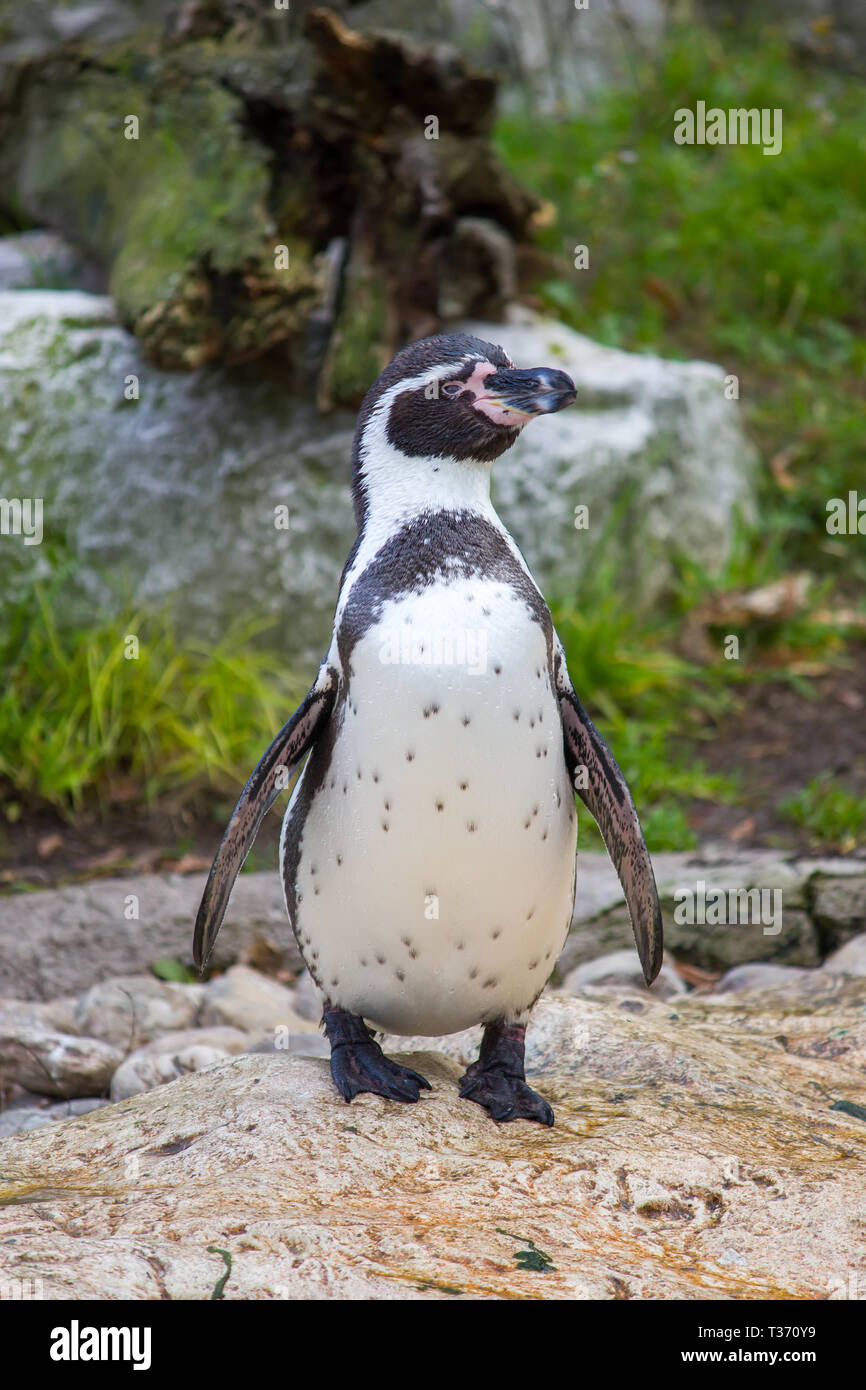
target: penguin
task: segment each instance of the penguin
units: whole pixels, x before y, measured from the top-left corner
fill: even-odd
[[[631,794],[612,754],[576,695],[547,604],[490,498],[491,467],[533,418],[570,406],[578,393],[560,369],[517,369],[501,347],[462,333],[424,338],[399,351],[367,393],[360,410],[352,451],[352,490],[358,532],[340,580],[331,643],[308,694],[265,752],[239,798],[210,871],[195,925],[193,958],[202,970],[212,951],[235,881],[265,814],[302,764],[281,826],[280,865],[287,913],[304,961],[321,994],[334,1084],[347,1102],[363,1091],[401,1102],[417,1102],[427,1078],[385,1056],[375,1033],[438,1036],[482,1024],[480,1054],[462,1076],[458,1092],[500,1122],[522,1119],[553,1125],[553,1109],[525,1080],[524,1057],[526,1021],[554,968],[572,922],[576,866],[576,792],[596,820],[622,884],[646,981],[651,984],[662,964],[663,928],[653,870]]]

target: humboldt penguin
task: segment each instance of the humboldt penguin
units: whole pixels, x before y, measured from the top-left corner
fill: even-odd
[[[662,924],[653,871],[633,801],[618,765],[575,694],[548,606],[490,499],[491,466],[533,418],[572,405],[577,391],[567,374],[551,368],[517,369],[502,348],[466,334],[427,337],[398,351],[363,400],[353,444],[352,485],[358,534],[342,574],[330,646],[308,694],[265,753],[240,796],[211,869],[195,925],[194,956],[201,969],[211,953],[234,883],[266,811],[302,764],[281,828],[280,865],[288,915],[307,969],[321,991],[333,1080],[347,1102],[362,1091],[412,1103],[429,1084],[423,1076],[385,1056],[374,1032],[435,1036],[482,1024],[481,1053],[461,1078],[460,1095],[480,1105],[497,1121],[524,1119],[553,1124],[552,1108],[524,1079],[526,1021],[556,963],[572,921],[576,856],[576,792],[597,822],[624,889],[645,978],[651,983],[662,962]]]

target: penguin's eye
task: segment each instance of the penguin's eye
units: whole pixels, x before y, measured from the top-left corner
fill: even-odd
[[[454,398],[460,395],[465,388],[465,383],[459,382],[450,382],[445,384],[441,388],[441,394],[449,398]]]

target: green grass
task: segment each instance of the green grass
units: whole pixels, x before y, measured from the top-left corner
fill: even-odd
[[[724,659],[722,637],[729,628],[707,625],[708,644],[716,657],[699,662],[685,658],[680,651],[684,618],[690,613],[711,612],[715,601],[734,590],[759,588],[778,578],[782,561],[780,539],[759,548],[743,526],[736,528],[727,561],[716,575],[679,555],[675,560],[676,582],[671,603],[648,614],[623,601],[618,584],[615,546],[617,519],[614,515],[597,545],[594,561],[581,580],[579,596],[561,595],[550,603],[555,625],[562,640],[574,686],[615,755],[632,791],[651,850],[688,849],[698,842],[686,816],[695,799],[734,804],[741,798],[741,779],[736,768],[724,774],[708,770],[700,751],[714,735],[719,721],[734,714],[745,695],[744,686],[783,679],[811,697],[814,692],[799,672],[801,663],[828,666],[843,657],[847,632],[844,617],[836,623],[817,618],[813,610],[827,605],[830,580],[815,583],[812,605],[804,611],[740,627],[740,659]],[[579,810],[582,842],[598,847],[602,842],[590,815]]]
[[[866,798],[855,796],[843,786],[824,778],[815,778],[799,792],[780,803],[780,810],[793,822],[808,831],[816,846],[846,851],[852,849],[866,838]]]
[[[694,22],[673,32],[659,60],[637,64],[632,84],[594,97],[585,118],[560,120],[525,113],[500,119],[496,134],[499,152],[514,172],[556,210],[555,220],[541,233],[552,271],[536,288],[544,304],[573,326],[611,345],[683,358],[707,356],[738,375],[746,421],[767,460],[784,450],[792,485],[787,492],[764,470],[759,540],[784,537],[784,560],[861,583],[866,574],[866,551],[855,543],[830,545],[824,528],[826,499],[863,485],[863,440],[866,399],[866,107],[863,81],[824,69],[801,66],[782,36],[769,29],[723,36]],[[676,145],[672,139],[674,111],[703,99],[709,106],[782,108],[784,140],[781,155],[767,158],[758,147]],[[589,246],[589,270],[573,270],[573,247]]]
[[[9,787],[3,807],[7,820],[17,817],[21,800],[48,803],[66,816],[95,805],[104,809],[116,800],[152,803],[165,798],[178,807],[194,802],[208,788],[234,795],[307,687],[279,671],[278,660],[252,641],[259,634],[253,625],[234,628],[214,647],[177,639],[169,616],[130,613],[83,630],[64,624],[61,585],[37,591],[36,603],[6,604],[0,642],[0,667],[5,673],[0,703],[0,775]],[[138,639],[138,657],[128,658],[130,636]]]
[[[252,624],[231,630],[215,647],[178,639],[168,615],[131,612],[84,629],[65,620],[62,570],[52,584],[38,589],[35,602],[6,603],[0,643],[0,665],[7,675],[0,699],[0,814],[11,822],[32,805],[49,805],[70,819],[84,809],[107,813],[113,804],[158,805],[175,810],[233,798],[269,742],[305,692],[307,682],[281,671],[279,658],[262,646],[262,632]],[[665,648],[674,631],[669,620],[648,633],[644,620],[616,603],[613,567],[600,561],[584,591],[582,608],[554,603],[553,610],[578,690],[589,703],[626,774],[644,818],[650,845],[660,850],[694,843],[682,809],[691,796],[728,797],[735,794],[735,780],[708,774],[694,753],[679,751],[686,728],[699,738],[702,711],[721,712],[729,698],[725,686]],[[138,640],[138,655],[128,657],[131,636]],[[594,826],[582,836],[598,841]]]
[[[279,657],[262,645],[262,631],[253,624],[234,628],[214,647],[179,639],[167,614],[130,613],[84,629],[65,622],[61,579],[37,591],[37,603],[6,604],[0,643],[0,664],[7,674],[0,701],[0,815],[13,821],[30,805],[47,804],[70,819],[83,809],[107,812],[113,804],[156,805],[172,809],[231,803],[268,743],[302,697],[308,682],[282,670]],[[691,800],[735,801],[739,790],[737,775],[708,771],[699,750],[712,731],[712,721],[732,710],[744,673],[741,662],[698,665],[676,654],[679,615],[673,611],[647,618],[618,601],[614,561],[605,559],[603,541],[596,564],[582,586],[580,607],[570,600],[551,603],[554,619],[564,643],[574,684],[614,751],[635,797],[651,849],[686,849],[697,842],[686,818]],[[806,641],[812,654],[833,654],[840,637],[827,627],[810,629],[806,618],[777,623],[766,639],[771,645]],[[726,576],[713,581],[691,569],[684,581],[690,595],[711,595]],[[601,847],[598,831],[581,807],[581,844]],[[845,805],[829,805],[815,814],[845,816]],[[138,639],[138,657],[128,657],[131,636]],[[754,663],[748,664],[748,679],[755,680]],[[846,821],[836,839],[850,831]]]
[[[636,800],[649,847],[658,850],[692,847],[697,842],[686,821],[684,805],[695,796],[729,800],[736,796],[736,779],[708,773],[700,759],[683,747],[685,733],[700,738],[702,713],[721,714],[731,701],[724,684],[674,653],[672,624],[659,619],[649,623],[619,601],[608,567],[602,562],[582,586],[580,607],[568,602],[552,603],[553,619],[564,646],[573,683],[611,747]],[[580,811],[581,843],[599,848],[601,837],[589,814]]]
[[[651,848],[684,848],[695,842],[685,816],[690,798],[737,800],[738,777],[708,775],[699,753],[715,718],[735,709],[742,682],[785,677],[810,694],[801,667],[835,661],[845,649],[845,608],[862,601],[866,548],[857,538],[827,536],[827,499],[866,489],[863,448],[866,402],[866,107],[862,80],[801,64],[782,35],[769,29],[725,33],[694,22],[671,32],[660,56],[636,64],[629,86],[594,95],[585,115],[563,119],[527,111],[500,118],[494,138],[506,165],[549,206],[541,241],[550,268],[534,288],[544,308],[582,332],[613,346],[685,359],[706,357],[738,375],[745,426],[762,453],[757,525],[738,528],[721,574],[680,557],[675,595],[665,607],[636,621],[617,593],[616,575],[608,564],[582,582],[578,596],[562,595],[555,612],[574,680],[631,783]],[[757,588],[802,569],[814,576],[808,608],[789,618],[743,627],[739,661],[688,663],[679,654],[684,622],[726,592]],[[783,150],[777,158],[764,156],[760,148],[679,146],[673,142],[674,112],[701,99],[709,106],[783,108]],[[811,789],[788,812],[827,842],[856,835],[857,811],[843,796]],[[574,247],[589,247],[589,269],[574,270]],[[709,645],[719,651],[725,630],[707,623]],[[839,612],[835,626],[816,618],[817,609]]]
[[[280,658],[263,644],[266,634],[252,623],[234,628],[214,646],[179,639],[167,614],[129,613],[83,629],[65,618],[63,563],[53,582],[37,590],[35,607],[30,599],[6,603],[0,641],[0,667],[7,673],[0,700],[0,814],[13,821],[31,804],[48,804],[69,818],[83,809],[107,811],[113,804],[158,805],[173,809],[231,803],[265,748],[306,691],[307,681],[284,671]],[[550,604],[576,688],[610,744],[631,787],[652,850],[688,848],[696,842],[686,816],[692,799],[737,800],[738,776],[708,771],[699,753],[716,719],[733,709],[739,685],[760,672],[754,661],[697,664],[678,654],[679,604],[653,615],[640,614],[619,598],[612,525],[581,588],[579,606],[570,595]],[[694,566],[680,565],[680,593],[691,606],[725,589],[733,572],[762,583],[773,555],[738,554],[748,539],[744,534],[734,546],[728,569],[713,579]],[[770,625],[762,640],[772,650],[788,648],[831,659],[842,643],[837,632],[802,615]],[[594,823],[581,810],[582,844],[601,845]],[[138,656],[128,656],[131,636],[138,640]],[[778,680],[779,671],[771,665],[764,674]]]
[[[0,665],[7,675],[0,700],[0,814],[11,822],[32,805],[49,805],[69,819],[85,809],[107,813],[113,804],[158,805],[175,810],[215,802],[232,801],[268,743],[302,697],[307,683],[280,671],[279,659],[260,644],[262,635],[252,623],[232,630],[214,647],[178,639],[168,615],[131,612],[84,629],[65,621],[60,580],[36,592],[37,603],[6,604],[0,643]],[[632,611],[617,607],[611,573],[600,563],[582,609],[554,603],[554,614],[579,691],[586,697],[625,772],[644,817],[649,843],[658,850],[693,844],[682,806],[692,796],[731,796],[736,782],[708,774],[693,754],[674,751],[686,726],[699,735],[699,710],[721,710],[727,697],[697,668],[666,651],[662,643],[671,631],[659,628],[655,647]],[[601,843],[593,823],[587,818],[581,842]],[[131,636],[138,639],[138,657],[128,657]]]

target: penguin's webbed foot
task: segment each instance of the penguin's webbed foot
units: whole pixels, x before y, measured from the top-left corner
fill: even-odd
[[[466,1072],[460,1082],[460,1096],[480,1105],[499,1123],[525,1118],[551,1127],[554,1123],[554,1113],[550,1105],[523,1081],[496,1071],[482,1069],[475,1071],[479,1064],[475,1062]]]
[[[331,1073],[338,1090],[347,1102],[363,1091],[373,1093],[389,1099],[414,1103],[418,1101],[421,1088],[430,1090],[430,1083],[420,1074],[389,1059],[374,1040],[367,1043],[344,1045],[331,1053]]]
[[[417,1103],[421,1089],[431,1089],[430,1084],[422,1075],[389,1059],[383,1052],[362,1019],[343,1010],[326,1006],[323,1018],[326,1033],[331,1043],[331,1074],[337,1088],[347,1103],[360,1093],[367,1092],[403,1102]]]
[[[524,1050],[525,1026],[516,1024],[496,1023],[485,1026],[479,1059],[468,1067],[460,1082],[459,1095],[480,1105],[499,1123],[525,1118],[551,1127],[554,1123],[554,1113],[550,1105],[526,1084],[524,1069]]]

